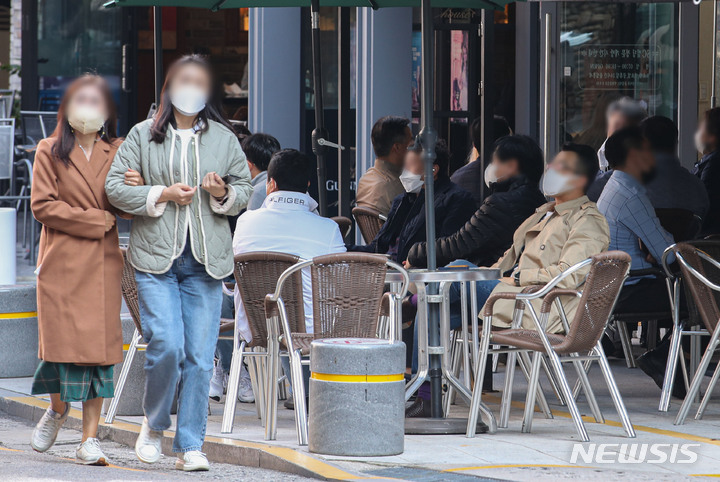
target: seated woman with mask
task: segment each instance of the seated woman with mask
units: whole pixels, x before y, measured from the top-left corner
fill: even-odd
[[[375,253],[388,254],[391,259],[400,263],[406,260],[410,249],[414,244],[426,240],[424,176],[424,164],[421,147],[416,144],[409,148],[404,161],[404,169],[400,179],[406,191],[394,199],[387,220],[375,238],[367,245],[349,245],[347,250]],[[449,152],[444,141],[439,141],[436,147],[436,159],[433,170],[434,174],[436,233],[439,236],[447,236],[455,232],[469,220],[475,210],[475,204],[471,194],[463,190],[450,181],[448,169],[449,165]]]

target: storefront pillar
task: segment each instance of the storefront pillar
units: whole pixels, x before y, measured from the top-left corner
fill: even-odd
[[[249,15],[249,106],[248,127],[253,132],[264,132],[272,135],[278,139],[282,147],[298,148],[300,144],[301,124],[300,120],[302,80],[301,75],[301,22],[308,19],[301,18],[301,8],[251,8]]]
[[[393,115],[411,117],[412,39],[412,8],[390,8],[375,11],[369,8],[357,8],[357,50],[356,115],[357,135],[356,172],[357,180],[374,162],[375,157],[372,148],[370,135],[374,122],[382,116]]]

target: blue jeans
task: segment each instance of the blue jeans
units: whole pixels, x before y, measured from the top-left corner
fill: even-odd
[[[221,282],[208,275],[204,267],[193,258],[188,242],[184,253],[174,261],[168,272],[161,274],[151,274],[135,270],[144,338],[147,342],[145,369],[146,379],[144,402],[144,411],[151,429],[158,431],[168,429],[171,425],[171,407],[177,389],[178,394],[177,415],[177,428],[173,446],[173,452],[185,452],[201,449],[204,440],[208,411],[209,382],[212,374],[214,352],[219,330],[222,297]]]
[[[452,330],[460,328],[462,324],[461,283],[452,283],[448,293],[450,305],[450,329]],[[481,309],[489,297],[495,287],[499,284],[499,280],[487,280],[476,282],[476,296],[478,309]],[[418,365],[417,330],[418,322],[414,322],[415,331],[412,366],[412,372],[416,374]],[[479,313],[474,313],[470,312],[470,283],[467,284],[468,316],[469,323],[473,316],[478,316]],[[447,266],[454,266],[459,265],[473,267],[478,267],[467,260],[456,260]]]

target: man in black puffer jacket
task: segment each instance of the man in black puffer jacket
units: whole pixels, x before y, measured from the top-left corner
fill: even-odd
[[[544,169],[543,152],[531,138],[521,135],[514,135],[501,138],[496,142],[492,162],[488,167],[485,174],[485,181],[489,186],[491,193],[483,202],[480,207],[461,229],[445,237],[439,231],[436,247],[437,265],[443,266],[457,259],[467,260],[478,266],[490,266],[500,258],[511,244],[515,230],[540,206],[547,201],[537,186]],[[413,245],[406,259],[411,267],[426,267],[427,247],[424,241]]]
[[[424,182],[421,177],[424,167],[420,147],[414,146],[409,149],[405,161],[403,174],[399,177],[407,192],[395,198],[385,223],[375,238],[367,245],[349,245],[347,250],[386,254],[399,263],[406,261],[411,245],[426,239]],[[449,235],[465,224],[475,210],[475,204],[471,194],[463,190],[450,181],[448,172],[449,154],[444,142],[439,142],[436,148],[437,159],[434,167],[435,211],[437,225],[436,230],[438,235]]]

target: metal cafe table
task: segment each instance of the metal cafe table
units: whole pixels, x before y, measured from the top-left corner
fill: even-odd
[[[430,379],[433,358],[439,357],[441,373],[450,386],[470,405],[472,395],[470,387],[470,377],[471,367],[477,367],[479,342],[479,331],[477,314],[479,310],[475,287],[477,281],[494,280],[501,278],[499,269],[484,268],[448,267],[432,271],[421,269],[408,270],[410,282],[415,285],[418,298],[417,336],[418,356],[418,370],[407,386],[405,395],[406,401],[415,393],[424,382]],[[461,295],[462,313],[462,331],[464,384],[452,372],[450,329],[450,309],[449,292],[451,285],[456,282],[462,283]],[[431,419],[419,418],[406,420],[406,434],[446,434],[465,433],[467,421],[464,419],[436,418]],[[432,302],[440,305],[440,315],[439,326],[430,326],[438,323],[428,321],[428,306]],[[481,402],[480,409],[488,423],[489,432],[496,432],[496,421],[491,411]],[[386,281],[392,284],[402,281],[399,273],[388,273]],[[428,286],[433,283],[439,284],[438,294],[434,295],[428,293]],[[468,357],[467,346],[472,345],[472,358]],[[470,305],[471,320],[468,320],[468,301]],[[441,396],[433,396],[433,400],[441,400]]]

